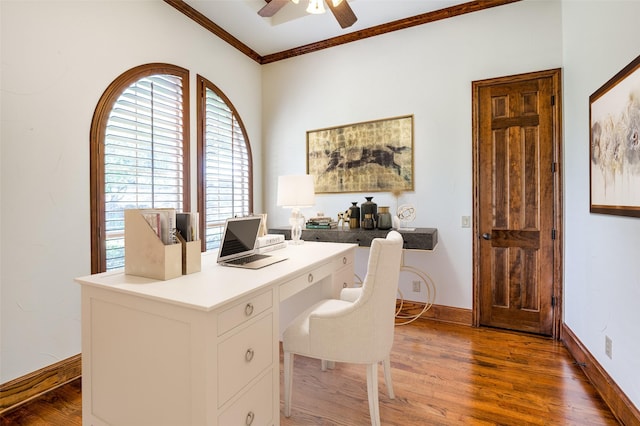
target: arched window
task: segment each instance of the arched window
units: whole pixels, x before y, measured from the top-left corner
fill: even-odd
[[[124,210],[128,208],[174,208],[178,211],[189,211],[189,72],[184,69],[170,64],[147,64],[132,69],[119,76],[104,92],[95,110],[91,127],[91,215],[92,273],[124,267]]]
[[[198,75],[198,195],[201,227],[204,231],[201,235],[205,250],[211,250],[219,247],[221,237],[226,218],[247,215],[253,212],[252,195],[252,163],[250,146],[243,123],[231,102],[213,83]]]

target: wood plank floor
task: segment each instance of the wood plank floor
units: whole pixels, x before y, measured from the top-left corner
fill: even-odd
[[[425,320],[398,327],[391,361],[396,400],[388,399],[381,368],[379,370],[380,412],[382,425],[615,425],[619,424],[560,342],[538,337],[484,328],[474,328]],[[339,425],[350,426],[370,424],[367,401],[365,366],[339,363],[333,371],[321,372],[318,361],[297,356],[295,360],[292,414],[290,418],[281,417],[281,425]],[[2,425],[81,425],[81,388],[78,380],[2,416]]]

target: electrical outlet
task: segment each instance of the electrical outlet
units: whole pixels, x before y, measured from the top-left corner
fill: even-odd
[[[611,360],[612,358],[612,340],[609,336],[605,336],[605,353]]]
[[[421,281],[417,280],[416,280],[414,281],[413,282],[413,292],[420,292],[421,290]]]
[[[461,227],[464,228],[468,228],[471,226],[470,217],[471,216],[462,216],[461,219]]]

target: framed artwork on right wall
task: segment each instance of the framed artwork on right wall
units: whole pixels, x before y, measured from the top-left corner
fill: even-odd
[[[595,213],[640,217],[640,55],[590,96],[590,212]]]

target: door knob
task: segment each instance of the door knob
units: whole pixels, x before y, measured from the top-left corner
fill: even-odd
[[[486,240],[490,240],[491,238],[491,234],[487,233],[483,233],[485,234],[482,234],[482,238]]]

